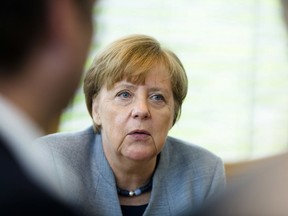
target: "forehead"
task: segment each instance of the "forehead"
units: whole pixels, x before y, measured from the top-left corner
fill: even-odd
[[[155,85],[162,85],[166,84],[166,85],[171,83],[171,79],[170,74],[167,68],[162,64],[158,64],[151,68],[151,69],[146,75],[145,80],[145,84],[150,83],[155,83]]]
[[[153,79],[158,82],[161,80],[163,81],[168,80],[170,81],[170,74],[167,67],[165,66],[163,62],[158,62],[146,70],[142,70],[140,67],[137,71],[137,68],[136,70],[129,73],[124,74],[122,80],[126,80],[134,84],[144,84],[149,80]]]
[[[139,85],[141,84],[145,84],[148,75],[149,76],[159,76],[159,78],[163,78],[164,77],[169,79],[171,76],[170,72],[169,74],[168,66],[162,61],[156,61],[152,63],[154,64],[144,65],[129,65],[122,69],[118,67],[117,70],[109,70],[109,71],[104,78],[103,83],[107,88],[108,90],[112,88],[117,83],[121,81],[125,80],[128,82]]]
[[[138,75],[138,76],[131,74],[131,76],[125,77],[120,81],[116,82],[114,86],[118,86],[121,83],[130,83],[134,85],[144,85],[148,87],[157,88],[155,87],[164,88],[171,88],[171,80],[170,75],[167,68],[162,64],[157,64],[148,71],[144,73]]]

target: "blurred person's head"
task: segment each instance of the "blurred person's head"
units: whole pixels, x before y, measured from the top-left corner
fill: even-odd
[[[0,10],[0,94],[7,98],[13,103],[25,112],[45,131],[49,130],[50,125],[58,118],[62,111],[68,104],[78,86],[89,49],[91,41],[93,29],[92,17],[93,13],[93,7],[95,0],[30,0],[26,1],[20,0],[2,0]]]
[[[282,10],[284,16],[284,20],[286,24],[287,27],[288,21],[288,0],[282,0],[283,9]]]

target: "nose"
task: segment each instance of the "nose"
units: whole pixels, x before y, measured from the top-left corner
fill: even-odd
[[[132,117],[135,118],[144,119],[148,119],[150,116],[149,106],[146,100],[144,99],[140,99],[142,100],[138,99],[140,100],[135,101],[135,103],[132,110]]]

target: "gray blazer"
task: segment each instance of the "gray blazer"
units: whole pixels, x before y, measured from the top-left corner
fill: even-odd
[[[153,186],[149,203],[144,214],[149,216],[170,215],[176,216],[181,214],[185,214],[188,209],[191,210],[191,206],[197,208],[206,200],[217,192],[223,190],[225,186],[225,176],[223,163],[221,159],[210,152],[198,146],[186,143],[178,139],[167,137],[166,143],[161,153],[159,162],[153,178]],[[56,168],[59,170],[59,177],[63,184],[64,192],[73,190],[75,202],[84,208],[84,210],[87,214],[109,216],[122,215],[121,209],[116,189],[115,179],[112,170],[105,157],[102,146],[101,134],[95,134],[91,126],[87,129],[79,132],[73,132],[57,133],[40,138],[37,142],[46,145],[54,159]],[[65,169],[62,167],[57,167],[61,159],[64,163]],[[78,176],[77,186],[75,186],[76,179],[67,176]]]

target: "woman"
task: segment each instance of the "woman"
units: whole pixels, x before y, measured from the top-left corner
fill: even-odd
[[[87,212],[98,215],[181,215],[192,206],[196,208],[206,200],[224,187],[225,183],[224,167],[222,161],[212,153],[198,146],[167,136],[169,131],[180,116],[182,103],[186,95],[188,83],[186,74],[182,64],[175,54],[168,50],[161,47],[158,41],[148,36],[142,35],[132,35],[115,41],[97,55],[84,80],[84,89],[87,107],[93,121],[93,126],[83,131],[75,133],[62,133],[45,137],[40,140],[48,145],[56,159],[64,159],[71,172],[79,177],[80,185],[77,189],[79,195],[77,199]],[[72,179],[65,179],[65,174],[60,173],[65,184]]]

